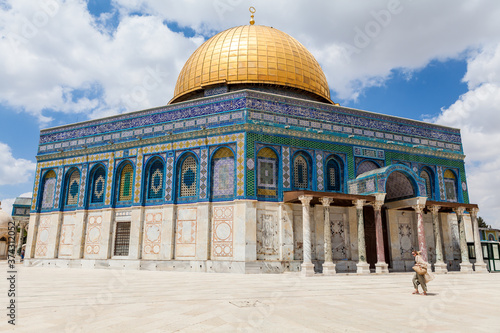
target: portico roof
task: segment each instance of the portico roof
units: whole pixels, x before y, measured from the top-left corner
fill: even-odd
[[[331,198],[334,206],[354,206],[353,201],[358,200],[364,200],[368,203],[375,202],[375,196],[371,195],[361,195],[327,192],[310,191],[304,190],[306,191],[285,191],[283,199],[285,203],[302,203],[299,199],[300,196],[312,196],[313,198],[310,203],[312,205],[321,204],[320,199],[324,197]]]

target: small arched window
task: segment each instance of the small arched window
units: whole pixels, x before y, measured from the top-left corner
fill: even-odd
[[[90,204],[100,204],[104,203],[105,194],[106,186],[106,172],[104,167],[100,166],[93,171],[91,179],[91,188],[90,199],[91,197]]]
[[[133,182],[134,170],[132,165],[128,163],[122,169],[120,173],[118,197],[118,202],[131,201],[133,196]]]
[[[307,189],[309,186],[309,169],[307,161],[305,157],[299,154],[300,155],[297,155],[294,161],[294,187],[298,189]]]
[[[420,172],[420,177],[424,179],[425,183],[426,190],[427,196],[430,199],[432,199],[433,195],[433,190],[431,173],[428,170],[424,169]]]
[[[159,159],[157,159],[151,163],[147,171],[147,200],[156,199],[160,199],[163,197],[164,179],[164,163]]]
[[[454,173],[450,170],[449,169],[444,172],[444,183],[445,187],[446,199],[449,202],[457,202],[457,194],[456,177]]]
[[[224,147],[217,150],[217,152],[213,155],[212,160],[212,196],[215,198],[228,198],[234,196],[234,180],[235,176],[234,167],[234,153],[228,148]]]
[[[67,179],[66,188],[66,196],[65,205],[69,206],[73,206],[78,204],[79,193],[80,183],[80,173],[79,171],[75,169],[69,175]]]
[[[341,173],[340,169],[339,164],[334,158],[331,158],[327,161],[326,166],[326,187],[327,191],[340,191],[341,189]]]
[[[180,172],[180,180],[179,197],[192,197],[196,196],[197,192],[197,162],[194,156],[190,155],[184,159],[181,165]]]
[[[270,148],[266,147],[260,150],[257,155],[257,196],[264,198],[273,198],[277,197],[278,193],[277,189],[278,189],[277,181],[278,175],[278,158],[276,152]]]
[[[42,192],[41,209],[52,209],[54,205],[54,198],[56,182],[56,174],[53,170],[49,170],[45,175],[43,179],[42,186]]]

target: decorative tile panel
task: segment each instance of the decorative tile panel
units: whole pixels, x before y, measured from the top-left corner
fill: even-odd
[[[233,206],[223,207],[218,206],[213,208],[212,240],[212,253],[213,257],[218,257],[231,258],[233,255]]]
[[[87,186],[88,168],[88,164],[84,164],[82,167],[81,180],[80,191],[79,196],[78,207],[83,207],[84,203],[85,195],[85,191]]]
[[[319,191],[323,191],[324,189],[324,180],[323,161],[323,157],[321,153],[317,153],[316,156],[316,160],[317,180],[317,190]]]
[[[169,156],[168,158],[167,156],[166,170],[166,174],[165,185],[166,183],[165,190],[165,197],[166,201],[170,201],[172,200],[173,180],[174,157],[173,156]]]
[[[135,177],[134,194],[134,203],[139,203],[141,198],[142,179],[143,167],[143,150],[140,148],[137,153],[137,158],[136,173]]]
[[[204,148],[203,147],[200,151],[200,199],[205,199],[207,198],[208,180],[208,149]]]
[[[282,150],[282,155],[283,167],[282,165],[283,171],[283,187],[287,189],[290,188],[291,184],[290,171],[290,147],[283,147]]]

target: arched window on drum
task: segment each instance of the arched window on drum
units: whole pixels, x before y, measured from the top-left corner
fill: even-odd
[[[90,185],[90,191],[89,196],[91,205],[97,205],[104,204],[106,192],[106,170],[102,165],[98,165],[91,171],[90,176],[91,181],[89,187]]]
[[[165,169],[163,161],[159,158],[156,158],[148,163],[146,181],[147,187],[145,193],[147,193],[146,198],[147,201],[157,201],[163,199],[164,187],[164,179]]]
[[[216,199],[219,198],[233,198],[235,193],[234,178],[235,180],[235,169],[234,154],[228,147],[223,147],[216,151],[212,158],[212,171],[211,180],[212,198]]]
[[[198,191],[198,163],[196,159],[193,154],[189,154],[181,160],[179,169],[178,174],[178,190],[177,188],[178,199],[193,199],[197,197]]]
[[[427,196],[428,200],[433,198],[434,188],[433,183],[434,185],[433,178],[433,174],[431,170],[426,167],[422,169],[420,173],[420,177],[424,179]]]
[[[294,189],[309,189],[311,184],[310,177],[310,163],[309,159],[306,155],[302,153],[297,153],[294,159],[293,166],[293,185]]]
[[[119,203],[124,203],[132,201],[133,195],[134,183],[133,185],[134,173],[134,169],[131,163],[127,162],[119,168],[119,172],[118,183],[119,187],[118,188],[116,201]]]
[[[444,182],[446,197],[446,201],[451,202],[456,202],[458,201],[457,190],[457,179],[454,172],[449,169],[444,172]]]
[[[278,194],[278,157],[274,150],[270,148],[266,147],[260,150],[257,154],[257,196],[261,198],[277,198]]]
[[[325,187],[327,191],[331,191],[338,192],[342,190],[342,172],[341,163],[333,156],[328,158],[326,162],[325,179],[326,185]]]
[[[65,206],[75,206],[78,204],[80,184],[80,172],[76,169],[72,169],[68,174],[66,179],[65,194],[65,203],[64,201]]]
[[[42,183],[41,196],[40,205],[39,203],[40,210],[48,210],[54,208],[54,200],[56,185],[56,174],[52,169],[44,175]]]

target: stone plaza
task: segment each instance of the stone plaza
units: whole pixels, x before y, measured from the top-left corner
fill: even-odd
[[[307,278],[297,273],[273,274],[218,274],[163,271],[29,267],[18,265],[16,327],[8,326],[5,314],[0,325],[0,331],[35,332],[424,332],[500,332],[498,308],[500,297],[497,291],[500,274],[470,274],[456,273],[440,274],[429,284],[429,296],[412,295],[412,273],[374,274],[367,275],[345,274],[326,276],[320,274]],[[2,295],[7,288],[6,279],[1,278]],[[7,266],[2,262],[0,271],[7,272]]]

